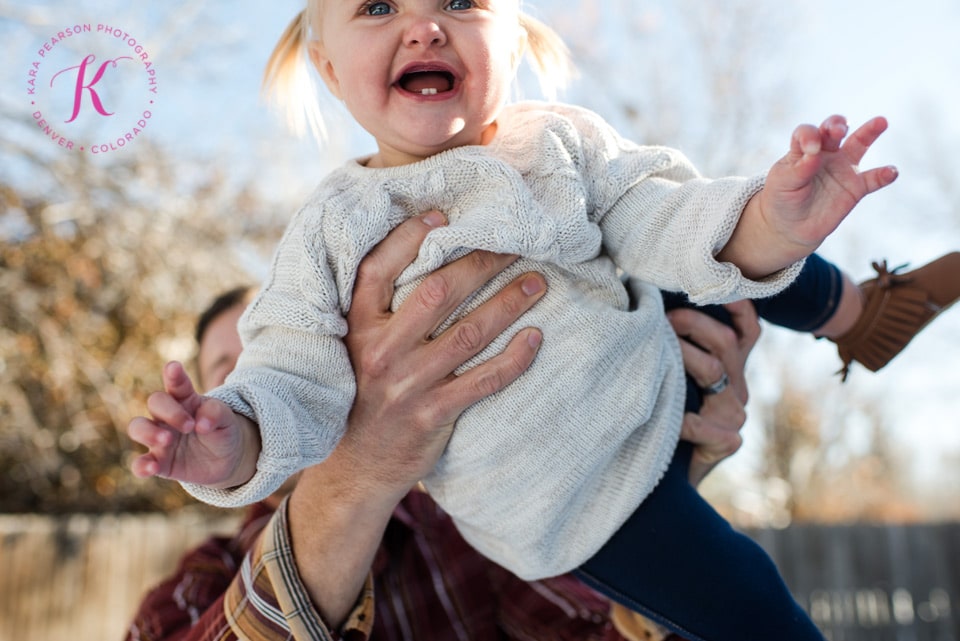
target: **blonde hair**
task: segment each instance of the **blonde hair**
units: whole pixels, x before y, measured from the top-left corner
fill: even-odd
[[[568,47],[555,31],[540,21],[521,11],[520,16],[520,25],[527,33],[527,44],[526,53],[544,95],[551,100],[555,99],[557,92],[563,89],[575,74],[575,70]]]
[[[317,140],[323,140],[326,132],[317,97],[316,84],[310,72],[306,47],[310,34],[308,15],[306,9],[299,12],[282,33],[269,58],[264,73],[261,91],[268,101],[277,105],[286,118],[287,125],[298,135],[302,135],[308,126]]]
[[[323,140],[326,133],[315,81],[311,74],[307,44],[312,36],[311,25],[319,24],[319,0],[308,0],[306,8],[298,13],[284,31],[270,56],[264,72],[262,92],[269,102],[276,104],[294,132],[301,136],[308,127],[317,140]],[[543,93],[549,99],[554,99],[558,91],[564,88],[574,73],[569,50],[559,35],[544,23],[520,11],[520,25],[527,33],[526,54]]]

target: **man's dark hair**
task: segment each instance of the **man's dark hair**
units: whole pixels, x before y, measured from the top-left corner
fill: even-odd
[[[199,345],[209,325],[221,314],[239,304],[246,303],[251,290],[250,286],[240,286],[223,293],[216,297],[210,305],[202,312],[197,321],[195,329],[195,338],[197,345]]]

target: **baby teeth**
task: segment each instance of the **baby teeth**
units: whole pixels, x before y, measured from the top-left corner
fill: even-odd
[[[425,88],[421,90],[421,94],[424,95],[433,95],[437,94],[437,89],[435,88]]]

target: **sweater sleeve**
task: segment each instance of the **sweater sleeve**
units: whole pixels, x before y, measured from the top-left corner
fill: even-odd
[[[695,304],[721,303],[744,298],[761,298],[775,294],[792,282],[802,265],[798,263],[758,281],[745,278],[735,264],[718,262],[715,257],[729,239],[747,202],[763,187],[764,177],[734,177],[712,180],[703,178],[685,156],[677,150],[658,146],[641,146],[624,139],[597,115],[571,107],[571,113],[583,137],[582,171],[594,205],[594,215],[602,229],[604,249],[625,272],[667,290],[685,292]]]
[[[308,205],[295,216],[276,250],[270,274],[264,288],[241,319],[239,327],[244,348],[236,368],[224,384],[207,395],[224,401],[232,409],[259,424],[261,449],[254,477],[244,485],[224,490],[184,483],[184,488],[195,497],[214,505],[230,507],[251,503],[269,496],[293,473],[324,460],[340,440],[355,393],[355,379],[343,340],[347,327],[342,315],[336,284],[327,261],[319,222],[321,205]]]

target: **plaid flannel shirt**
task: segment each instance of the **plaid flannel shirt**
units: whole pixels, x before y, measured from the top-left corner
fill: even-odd
[[[376,556],[368,581],[347,621],[337,630],[330,629],[314,608],[296,570],[286,515],[286,502],[275,514],[262,504],[253,505],[239,533],[232,539],[214,538],[186,555],[176,573],[147,594],[128,631],[127,641],[274,641],[279,639],[357,641],[423,640],[428,641],[624,641],[663,638],[658,630],[633,617],[610,617],[610,602],[569,575],[527,583],[476,553],[459,535],[449,517],[425,494],[412,491],[397,507]]]

